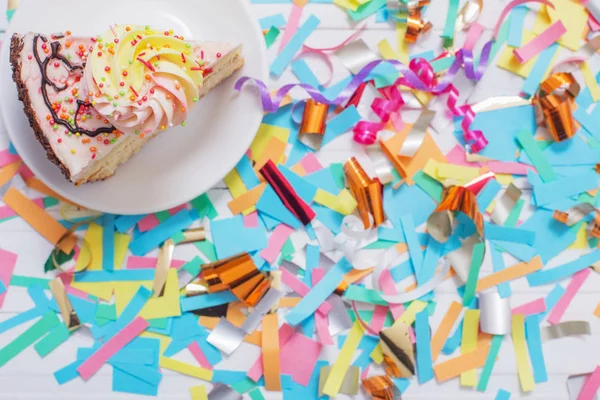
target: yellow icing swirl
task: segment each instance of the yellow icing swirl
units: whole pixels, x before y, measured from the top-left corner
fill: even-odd
[[[96,110],[122,132],[148,135],[184,122],[190,107],[198,101],[199,91],[203,83],[202,62],[195,59],[192,45],[170,31],[158,32],[147,26],[116,25],[96,39],[96,43],[93,50],[88,56],[84,76],[84,83],[87,87],[88,94]]]

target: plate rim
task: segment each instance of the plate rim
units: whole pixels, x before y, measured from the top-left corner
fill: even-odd
[[[214,174],[212,179],[204,177],[205,188],[197,190],[191,198],[183,201],[176,200],[167,202],[159,207],[143,206],[136,210],[120,209],[118,203],[107,207],[92,205],[86,201],[81,201],[43,177],[36,167],[32,167],[21,155],[26,153],[14,139],[16,133],[11,133],[6,118],[7,109],[6,104],[11,100],[0,97],[0,114],[4,128],[10,141],[21,158],[22,162],[47,186],[61,196],[74,203],[91,210],[120,215],[136,215],[149,214],[169,209],[187,203],[210,190],[234,168],[250,146],[258,131],[264,114],[257,112],[251,123],[254,133],[247,136],[239,158],[235,157],[233,162],[223,168],[225,174]],[[250,7],[242,0],[233,0],[241,7],[245,16],[249,19],[255,38],[259,44],[259,54],[254,53],[254,56],[259,58],[260,68],[260,76],[254,77],[266,82],[269,76],[267,51],[258,20],[253,17]],[[5,45],[1,51],[0,73],[8,73],[12,71],[8,60],[10,48],[10,40],[4,38]],[[15,13],[19,13],[25,3],[32,3],[41,0],[23,0]],[[12,30],[9,22],[5,35]],[[161,0],[167,3],[174,0]]]

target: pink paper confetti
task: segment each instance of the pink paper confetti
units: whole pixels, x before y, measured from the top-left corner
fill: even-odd
[[[244,226],[247,228],[254,228],[258,227],[258,213],[255,211],[243,217]]]
[[[208,369],[212,369],[213,367],[212,366],[204,354],[196,341],[192,341],[188,346],[189,351],[193,354],[192,355],[200,365],[202,367]]]
[[[1,207],[0,208],[0,219],[3,219],[16,216],[17,215],[14,211],[13,209],[8,206],[3,206]],[[33,202],[41,208],[44,208],[43,198],[37,198],[39,199],[34,199]]]
[[[294,3],[291,10],[285,29],[283,33],[278,53],[280,53],[282,50],[297,31],[300,24],[303,8]]]
[[[1,249],[0,250],[0,280],[4,285],[8,289],[4,293],[0,294],[0,308],[2,307],[4,300],[8,290],[14,269],[16,265],[17,259],[17,254]]]
[[[526,316],[546,312],[546,306],[544,298],[540,298],[533,301],[524,304],[519,306],[512,309],[512,315],[522,314]]]
[[[31,178],[36,176],[34,174],[25,164],[26,163],[22,163],[19,168],[18,172],[21,176],[24,181],[26,181]]]
[[[591,268],[587,268],[573,275],[573,277],[566,289],[564,294],[556,304],[550,313],[548,317],[548,322],[551,324],[558,324],[561,320],[567,308],[570,304],[572,300],[587,278],[591,272]]]
[[[591,375],[587,380],[582,388],[582,389],[577,398],[577,400],[592,400],[596,398],[596,394],[600,388],[600,366],[597,366]]]
[[[132,255],[128,258],[126,268],[129,269],[146,269],[155,268],[157,263],[157,257],[135,256]],[[179,260],[172,260],[170,267],[173,268],[179,268],[184,265],[187,261]]]
[[[304,296],[311,290],[307,285],[302,282],[295,276],[284,268],[279,269],[282,273],[282,282],[299,295]],[[331,306],[327,302],[323,302],[316,311],[326,314],[331,310]]]
[[[333,345],[334,343],[329,331],[328,319],[327,315],[320,312],[315,313],[315,323],[317,334],[321,343],[324,345]],[[313,287],[321,280],[325,273],[324,269],[320,268],[314,268],[312,271],[312,281]]]
[[[372,318],[369,325],[369,328],[378,333],[383,329],[388,310],[386,306],[376,305],[373,314]]]
[[[141,232],[145,232],[150,230],[159,225],[159,222],[157,218],[154,214],[148,214],[148,215],[141,219],[138,223],[138,227],[140,231]]]
[[[9,153],[8,149],[7,149],[0,151],[0,167],[2,167],[6,165],[11,164],[15,162],[19,161],[22,159],[17,155],[16,155]]]
[[[258,382],[262,376],[264,372],[262,359],[262,355],[260,355],[252,366],[248,371],[247,376],[254,381]],[[283,324],[279,329],[279,343],[281,350],[285,345],[292,337],[295,333],[294,328],[287,324]],[[281,351],[280,353],[280,361],[281,359]]]
[[[139,316],[130,323],[106,342],[95,352],[77,368],[77,371],[82,378],[82,379],[87,380],[95,374],[111,357],[145,330],[149,325],[147,321]]]
[[[381,273],[380,278],[380,285],[383,292],[387,295],[394,295],[398,293],[393,279],[390,272],[386,269]],[[390,303],[389,307],[393,317],[396,321],[404,312],[404,306],[401,304],[394,304]]]
[[[323,168],[319,161],[314,153],[308,153],[307,155],[300,160],[300,163],[308,175],[309,174],[313,173]]]
[[[295,333],[285,345],[281,347],[280,356],[281,373],[291,375],[293,380],[300,385],[306,386],[309,384],[311,376],[321,352],[322,344],[308,338],[300,333]]]
[[[484,28],[483,26],[476,22],[474,22],[469,29],[463,48],[467,50],[473,50],[475,44],[479,38],[480,38]]]
[[[525,63],[534,57],[554,43],[567,31],[560,20],[553,24],[540,34],[525,45],[518,49],[512,50],[515,57],[521,64]]]
[[[532,166],[526,164],[515,162],[510,162],[490,161],[482,164],[490,171],[495,173],[502,174],[521,175],[526,176],[529,170],[536,172],[538,171]]]
[[[271,264],[275,262],[283,246],[294,230],[294,229],[285,224],[279,224],[272,233],[268,243],[268,247],[264,249],[260,252],[260,256],[269,263]]]

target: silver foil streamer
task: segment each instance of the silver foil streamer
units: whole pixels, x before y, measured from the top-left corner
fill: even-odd
[[[372,163],[375,175],[380,181],[384,185],[393,181],[394,177],[392,171],[394,167],[388,159],[384,152],[379,143],[368,146],[366,148],[367,153]]]
[[[278,290],[271,288],[260,301],[251,313],[246,318],[239,328],[230,323],[227,319],[222,318],[207,338],[207,341],[228,355],[234,352],[240,345],[247,334],[251,334],[259,325],[263,317],[281,297],[283,293]]]
[[[245,333],[250,334],[259,326],[263,316],[270,311],[271,308],[278,302],[282,295],[282,292],[276,289],[271,288],[254,308],[254,310],[247,317],[242,324],[241,328]]]
[[[506,190],[502,195],[496,202],[496,204],[491,216],[491,220],[498,225],[504,225],[511,211],[514,207],[522,194],[521,190],[519,189],[511,183]]]
[[[329,331],[331,336],[334,336],[338,334],[351,328],[353,323],[349,315],[346,307],[343,301],[338,295],[332,295],[328,298],[328,302],[331,306],[331,310],[328,315],[329,319]]]
[[[591,204],[587,203],[581,203],[563,212],[568,215],[566,223],[567,226],[572,226],[584,219],[587,215],[598,210]]]
[[[481,242],[477,234],[469,237],[462,242],[462,246],[458,249],[449,253],[446,257],[452,266],[460,280],[464,283],[467,282],[474,245]]]
[[[511,333],[511,308],[509,298],[502,298],[497,291],[487,291],[479,294],[480,322],[481,331],[487,333],[497,335],[503,335]]]
[[[193,281],[196,277],[191,275],[188,271],[183,268],[181,268],[177,271],[178,279],[178,285],[180,290],[184,288]]]
[[[246,332],[230,323],[227,319],[222,318],[217,325],[207,337],[208,342],[223,352],[228,355],[232,354],[240,345],[243,341],[246,335]]]
[[[242,400],[243,396],[232,389],[228,386],[220,383],[217,383],[208,395],[208,400]]]
[[[541,338],[543,342],[558,339],[569,336],[590,335],[591,331],[589,322],[585,321],[568,321],[553,325],[549,326],[541,329]]]
[[[371,62],[380,59],[366,44],[362,39],[360,39],[348,44],[333,53],[342,61],[342,63],[347,69],[354,74],[357,74],[363,67]]]
[[[426,132],[435,115],[435,112],[428,110],[424,110],[416,121],[407,137],[403,143],[399,152],[399,156],[412,157],[416,153],[421,146],[425,138]]]
[[[506,108],[514,107],[531,104],[531,100],[526,100],[518,96],[496,96],[481,101],[475,104],[471,105],[472,110],[476,113]]]
[[[358,394],[359,388],[359,377],[360,371],[358,367],[354,366],[350,366],[347,371],[339,391],[340,394],[354,395]],[[330,366],[325,366],[321,368],[319,378],[319,397],[324,395],[322,391],[324,387],[332,367]]]

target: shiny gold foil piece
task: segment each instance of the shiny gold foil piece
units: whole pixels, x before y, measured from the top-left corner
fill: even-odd
[[[386,219],[383,207],[383,198],[382,193],[383,187],[379,179],[371,179],[354,156],[345,163],[344,168],[345,177],[350,190],[357,202],[359,213],[363,222],[364,228],[368,229],[374,226],[376,227],[383,223]],[[373,219],[372,224],[369,216],[371,215]]]
[[[451,262],[454,269],[461,280],[466,283],[471,262],[474,245],[484,241],[484,224],[483,217],[479,210],[474,192],[465,187],[457,186],[453,186],[444,190],[443,199],[427,220],[427,229],[431,236],[437,241],[441,243],[445,243],[453,233],[456,226],[456,213],[461,212],[468,216],[475,223],[476,232],[464,240],[461,247],[447,255],[447,259]]]
[[[312,99],[308,99],[305,104],[305,106],[299,132],[300,140],[308,146],[316,150],[320,149],[323,137],[325,133],[326,123],[329,107],[327,104],[320,103]]]
[[[69,300],[63,283],[60,278],[56,278],[49,282],[49,287],[61,312],[63,319],[63,321],[69,330],[72,331],[80,327],[81,323]]]
[[[584,219],[588,215],[591,213],[595,213],[594,220],[589,222],[586,229],[589,236],[600,239],[600,211],[592,205],[588,203],[581,203],[563,212],[559,210],[555,210],[553,214],[554,219],[568,226],[572,226]]]
[[[423,7],[429,4],[429,0],[423,0],[416,2],[408,2],[407,28],[405,38],[406,42],[411,43],[415,43],[420,36],[431,30],[432,25],[429,21],[423,20],[421,13]]]
[[[349,395],[357,395],[359,390],[359,378],[360,372],[359,367],[355,366],[350,366],[347,371],[339,391],[339,393]],[[330,366],[325,366],[321,368],[319,378],[319,397],[323,395],[323,389],[332,367]]]
[[[380,344],[384,357],[384,368],[387,375],[397,378],[402,377],[407,378],[415,375],[415,361],[414,348],[409,336],[409,325],[398,321],[392,327],[384,329],[380,333]]]
[[[57,242],[54,248],[51,253],[51,257],[54,267],[59,271],[63,273],[67,273],[61,266],[56,259],[57,255],[61,252],[60,248],[63,242],[70,239],[71,237],[78,228],[83,225],[88,224],[96,220],[100,215],[97,215],[85,220],[74,223],[71,226],[65,233]],[[87,264],[79,269],[71,271],[71,272],[76,274],[85,271],[92,263],[93,259],[93,255],[91,251],[89,251],[90,256]],[[89,249],[89,244],[84,237],[83,241],[82,246],[88,246]],[[65,218],[67,220],[71,222],[71,219]],[[61,216],[63,213],[61,207]]]
[[[399,400],[401,395],[399,391],[392,381],[389,376],[385,375],[375,376],[365,379],[364,378],[362,382],[365,390],[374,400]]]
[[[483,0],[468,0],[466,2],[458,13],[455,28],[456,31],[466,30],[478,19],[482,11],[483,5]]]
[[[545,125],[553,139],[558,142],[569,139],[575,134],[577,127],[572,114],[575,106],[574,98],[579,94],[580,87],[574,77],[571,73],[559,72],[552,75],[540,84],[540,88],[532,103],[536,106],[536,114],[539,122]]]
[[[496,201],[496,204],[491,216],[491,220],[498,225],[504,225],[511,211],[515,206],[522,194],[521,190],[519,189],[511,183],[507,188],[503,195]]]
[[[163,296],[169,269],[172,262],[174,250],[176,245],[200,241],[205,240],[206,237],[204,228],[200,227],[200,228],[189,229],[182,232],[184,239],[176,243],[171,239],[166,240],[160,250],[158,256],[155,271],[155,276],[153,284],[153,293],[152,297],[155,298]]]
[[[172,239],[167,239],[164,243],[160,250],[157,258],[157,262],[155,270],[155,277],[153,283],[153,292],[152,297],[154,298],[161,297],[164,293],[164,289],[165,287],[169,269],[172,261],[175,244]]]
[[[246,305],[252,307],[256,306],[266,293],[270,287],[270,282],[257,268],[251,256],[247,253],[242,253],[235,256],[209,264],[203,265],[202,270],[203,277],[207,282],[210,293],[221,292],[219,291],[229,290],[242,302]]]

